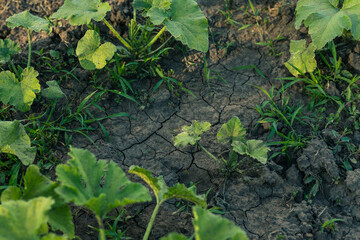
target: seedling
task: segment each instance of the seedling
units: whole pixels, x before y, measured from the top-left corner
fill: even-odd
[[[226,123],[223,124],[217,135],[217,138],[219,142],[225,145],[231,145],[228,160],[221,158],[221,161],[207,150],[200,142],[200,135],[210,129],[211,124],[207,122],[202,122],[194,121],[191,126],[183,126],[182,129],[183,132],[177,135],[174,140],[176,148],[180,146],[185,147],[189,144],[193,146],[198,146],[209,156],[219,164],[224,166],[224,168],[228,174],[235,171],[242,172],[239,168],[241,165],[252,159],[258,160],[261,164],[266,164],[267,160],[267,153],[270,149],[264,145],[261,140],[245,140],[246,131],[237,117],[234,117]],[[245,156],[239,160],[239,154]]]
[[[281,34],[280,34],[273,40],[271,37],[270,40],[267,42],[261,42],[255,43],[258,45],[268,47],[270,51],[270,55],[277,57],[283,54],[285,52],[278,52],[278,50],[274,45],[274,43],[281,41],[286,39],[286,37],[281,37]]]
[[[332,231],[336,231],[335,221],[336,222],[344,222],[344,220],[343,219],[339,219],[335,218],[333,219],[332,219],[325,221],[321,228],[321,232],[324,232],[325,229],[327,229],[332,232]]]

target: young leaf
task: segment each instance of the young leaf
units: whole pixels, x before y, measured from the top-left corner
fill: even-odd
[[[211,125],[209,122],[199,122],[195,120],[192,124],[191,126],[183,126],[182,128],[183,132],[177,135],[174,140],[175,144],[174,143],[175,147],[182,146],[184,147],[188,145],[188,144],[195,145],[197,141],[201,140],[200,135],[205,132],[209,130]]]
[[[5,104],[9,103],[14,106],[19,110],[24,112],[29,110],[32,103],[36,96],[36,93],[40,93],[40,85],[38,80],[36,77],[38,76],[38,72],[34,70],[35,69],[31,67],[26,69],[22,72],[21,77],[22,81],[20,83],[13,72],[8,71],[4,71],[0,73],[0,100]]]
[[[96,21],[101,21],[105,16],[108,11],[111,11],[111,7],[107,2],[105,3],[101,2],[101,0],[66,0],[63,5],[59,10],[50,17],[58,19],[63,18],[67,20],[71,20],[68,22],[72,25],[76,25],[89,24],[92,18]]]
[[[21,49],[19,48],[17,43],[15,43],[9,39],[0,39],[0,65],[3,64],[7,63],[10,59],[10,56],[13,54],[19,53]]]
[[[246,131],[244,127],[243,127],[239,118],[235,116],[236,117],[231,118],[227,123],[223,124],[218,133],[217,136],[218,141],[222,143],[222,144],[226,144],[229,142],[238,141],[243,140],[246,133]]]
[[[245,143],[238,141],[232,143],[233,150],[238,153],[243,155],[245,154],[257,160],[262,164],[266,164],[267,160],[267,153],[270,149],[265,145],[264,145],[262,140],[249,140]]]
[[[35,159],[36,149],[35,147],[31,147],[31,143],[30,139],[26,133],[24,127],[16,120],[12,122],[10,121],[0,121],[0,152],[13,154],[17,156],[24,165],[28,165],[32,163]]]
[[[194,216],[193,223],[195,231],[195,240],[226,240],[230,239],[237,240],[248,240],[246,233],[232,222],[228,220],[217,215],[215,215],[204,209],[195,205],[193,208],[193,214]]]
[[[49,26],[50,22],[47,20],[43,18],[33,15],[28,11],[24,11],[22,12],[14,15],[10,17],[6,20],[7,23],[10,28],[21,27],[23,27],[29,30],[38,32],[41,31],[49,31]]]
[[[56,167],[57,178],[62,184],[55,190],[68,202],[73,202],[78,206],[84,206],[95,213],[98,217],[103,218],[108,212],[114,208],[138,202],[142,202],[152,200],[147,190],[143,185],[129,181],[120,167],[112,161],[108,164],[103,160],[96,161],[95,156],[87,150],[72,148],[69,154],[71,158],[67,164],[61,164]]]
[[[44,226],[46,226],[48,219],[48,214],[47,214],[54,202],[51,198],[40,197],[26,202],[22,200],[12,201],[7,201],[0,205],[0,240],[9,240],[40,239],[38,235],[43,232]]]
[[[168,10],[170,7],[172,0],[134,0],[133,5],[134,8],[138,10],[148,10],[152,8],[157,8],[165,10]]]
[[[302,73],[311,72],[312,72],[316,69],[317,63],[315,59],[315,52],[316,48],[314,44],[310,44],[308,48],[306,48],[306,42],[305,38],[300,40],[291,40],[290,45],[290,50],[291,56],[288,62],[285,63],[286,68],[287,67],[291,74],[297,77],[300,73],[298,70],[293,67],[294,66],[299,69]]]
[[[208,36],[208,22],[197,3],[193,0],[177,0],[172,2],[169,12],[170,17],[164,22],[167,29],[175,38],[180,41],[184,44],[189,46],[191,49],[195,49],[203,52],[207,52],[209,43]]]
[[[168,187],[164,181],[162,176],[160,176],[156,178],[152,176],[151,172],[143,168],[134,165],[130,167],[129,172],[138,176],[150,186],[153,191],[156,198],[157,202],[158,203],[162,202],[164,198],[164,193],[168,192]]]
[[[76,53],[79,58],[80,63],[83,68],[88,70],[101,69],[106,66],[106,61],[112,58],[117,49],[115,45],[109,42],[100,45],[100,36],[96,31],[92,30],[88,30],[84,36],[79,40],[77,48]]]
[[[47,81],[46,83],[49,87],[43,90],[43,91],[42,95],[47,98],[50,99],[59,99],[64,97],[65,95],[62,91],[58,84],[55,80],[51,80],[53,81]]]

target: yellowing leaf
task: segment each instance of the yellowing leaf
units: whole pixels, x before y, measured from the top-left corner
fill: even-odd
[[[19,110],[24,112],[29,110],[32,103],[36,96],[36,93],[40,93],[40,85],[38,80],[36,77],[38,76],[38,72],[31,67],[25,69],[21,75],[22,81],[20,82],[12,72],[8,71],[4,71],[0,73],[0,99],[4,104],[8,103],[15,106]]]
[[[89,24],[92,18],[96,21],[101,21],[105,16],[108,11],[111,11],[111,7],[107,2],[105,3],[101,2],[101,0],[66,0],[63,5],[59,10],[52,15],[51,18],[56,18],[58,19],[63,18],[67,20],[71,20],[68,22],[72,25],[78,25]]]
[[[175,144],[174,143],[175,147],[181,146],[185,147],[189,144],[191,145],[195,145],[197,141],[201,140],[200,135],[205,132],[209,130],[211,125],[209,122],[199,122],[195,120],[192,124],[191,126],[183,126],[182,128],[183,132],[177,135],[174,140]]]
[[[39,197],[26,202],[22,200],[12,201],[7,201],[0,205],[0,240],[17,240],[32,239],[36,240],[41,238],[37,237],[43,232],[44,226],[46,226],[48,219],[48,212],[51,208],[54,202],[51,198]]]
[[[71,148],[70,154],[71,158],[66,164],[59,164],[56,169],[56,173],[61,184],[55,191],[61,195],[67,202],[73,202],[78,206],[84,206],[95,213],[98,217],[103,218],[108,212],[114,208],[134,203],[152,200],[147,190],[143,185],[129,181],[120,167],[111,160],[109,164],[104,160],[97,161],[94,155],[88,151],[83,149]]]
[[[218,141],[224,144],[227,144],[228,142],[239,141],[243,139],[246,133],[245,129],[242,125],[240,119],[237,117],[232,117],[227,123],[223,124],[218,133],[217,136]]]
[[[313,72],[316,69],[317,63],[315,59],[315,52],[316,48],[314,44],[310,44],[308,48],[306,48],[306,41],[307,40],[303,39],[301,40],[291,40],[290,45],[290,50],[291,56],[288,62],[285,63],[285,65],[288,69],[292,75],[297,76],[301,73],[297,70],[299,70],[303,73],[309,72]]]
[[[24,165],[29,165],[34,161],[36,152],[36,148],[31,146],[30,139],[26,133],[24,127],[16,120],[12,122],[10,121],[0,121],[0,152],[8,153],[16,155]]]
[[[23,27],[29,30],[38,32],[41,31],[49,31],[49,26],[50,22],[47,20],[43,18],[33,15],[28,11],[24,11],[22,12],[14,15],[10,17],[6,20],[7,23],[10,28],[21,27]]]
[[[115,45],[109,42],[100,45],[100,36],[96,31],[92,30],[88,30],[84,36],[79,40],[77,48],[76,53],[79,58],[80,63],[82,67],[88,70],[100,69],[106,66],[106,61],[111,59],[116,51],[117,50]]]

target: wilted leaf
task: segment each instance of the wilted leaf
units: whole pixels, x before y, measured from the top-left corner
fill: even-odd
[[[200,136],[204,132],[209,130],[211,125],[209,122],[199,122],[195,120],[192,124],[191,126],[183,126],[182,128],[183,132],[177,135],[174,140],[175,144],[174,144],[176,147],[181,146],[185,147],[189,144],[194,145],[201,139]]]
[[[156,178],[152,176],[151,172],[143,168],[134,165],[130,167],[129,172],[138,176],[150,186],[154,193],[157,200],[157,202],[162,202],[164,198],[164,193],[167,192],[168,188],[165,182],[164,181],[162,176],[160,176]]]
[[[83,68],[89,70],[100,69],[106,66],[106,61],[112,58],[117,49],[115,45],[109,42],[100,45],[100,36],[96,31],[92,30],[88,30],[84,36],[79,41],[77,46],[76,53],[79,58],[80,63]]]
[[[71,148],[69,154],[72,158],[65,164],[61,164],[56,167],[57,178],[62,184],[55,190],[68,202],[73,202],[78,206],[85,206],[102,219],[108,212],[114,208],[134,203],[152,200],[147,190],[143,185],[129,181],[120,167],[111,160],[109,164],[104,160],[97,161],[94,155],[88,151],[83,149]]]
[[[58,19],[63,18],[67,20],[71,20],[68,22],[72,25],[76,25],[89,24],[92,19],[99,21],[103,20],[107,12],[112,10],[110,6],[107,2],[104,3],[99,0],[66,0],[63,5],[59,10],[52,15],[51,18],[56,18]]]
[[[39,239],[38,235],[43,232],[44,225],[46,226],[48,219],[48,212],[51,208],[54,202],[51,198],[39,197],[26,202],[22,200],[12,201],[7,201],[0,205],[0,240],[14,240],[35,239],[33,240]]]
[[[235,240],[248,240],[245,232],[241,228],[237,226],[232,222],[227,219],[220,217],[222,216],[215,215],[204,209],[195,205],[193,208],[193,214],[194,216],[193,223],[195,231],[195,240],[226,240],[230,239]]]
[[[306,41],[307,40],[304,39],[300,40],[291,40],[290,45],[290,50],[291,56],[288,62],[285,63],[285,65],[288,69],[295,77],[299,75],[299,71],[294,68],[295,67],[299,69],[302,73],[311,72],[312,72],[316,69],[317,63],[315,59],[315,53],[316,47],[312,44],[311,43],[307,49],[306,46]]]
[[[12,72],[8,71],[4,71],[0,73],[0,100],[5,104],[9,103],[14,106],[19,110],[24,112],[29,110],[32,103],[36,96],[36,93],[40,93],[40,85],[38,80],[36,77],[38,76],[38,72],[34,70],[35,69],[31,67],[25,69],[21,75],[22,81],[20,82]]]
[[[14,42],[9,39],[0,39],[0,64],[4,64],[8,62],[10,60],[10,56],[13,54],[19,53],[21,49],[19,48],[17,43]]]
[[[49,31],[49,26],[50,22],[47,20],[43,18],[33,15],[28,11],[24,11],[22,12],[14,15],[10,17],[6,20],[7,23],[10,28],[21,27],[23,27],[29,30],[38,32],[41,31]]]
[[[30,139],[26,133],[24,127],[16,120],[12,122],[10,121],[0,121],[0,152],[9,153],[17,156],[24,165],[28,165],[32,163],[35,159],[36,149],[35,147],[31,147],[31,143]]]
[[[223,124],[218,133],[217,136],[218,141],[224,144],[226,144],[229,142],[238,141],[243,140],[246,133],[245,129],[242,125],[240,120],[238,117],[234,117],[227,122],[228,123]]]
[[[184,44],[189,46],[189,48],[198,50],[203,52],[207,52],[209,43],[208,36],[208,22],[197,3],[193,0],[177,0],[172,2],[169,12],[170,17],[164,22],[167,29],[175,38],[180,41]]]
[[[46,83],[49,87],[43,90],[43,91],[42,95],[47,98],[50,99],[59,99],[64,97],[65,95],[62,91],[58,84],[55,80],[51,80],[53,81],[47,81]]]
[[[232,143],[233,150],[238,153],[243,155],[245,154],[257,160],[262,164],[266,164],[267,160],[267,153],[270,149],[265,145],[264,145],[262,140],[249,140],[245,143],[238,141]]]

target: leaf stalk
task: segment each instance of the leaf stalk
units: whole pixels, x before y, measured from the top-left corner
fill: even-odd
[[[106,25],[111,31],[119,40],[129,51],[133,49],[125,39],[120,36],[120,35],[109,22],[105,19],[103,19],[103,21]]]

